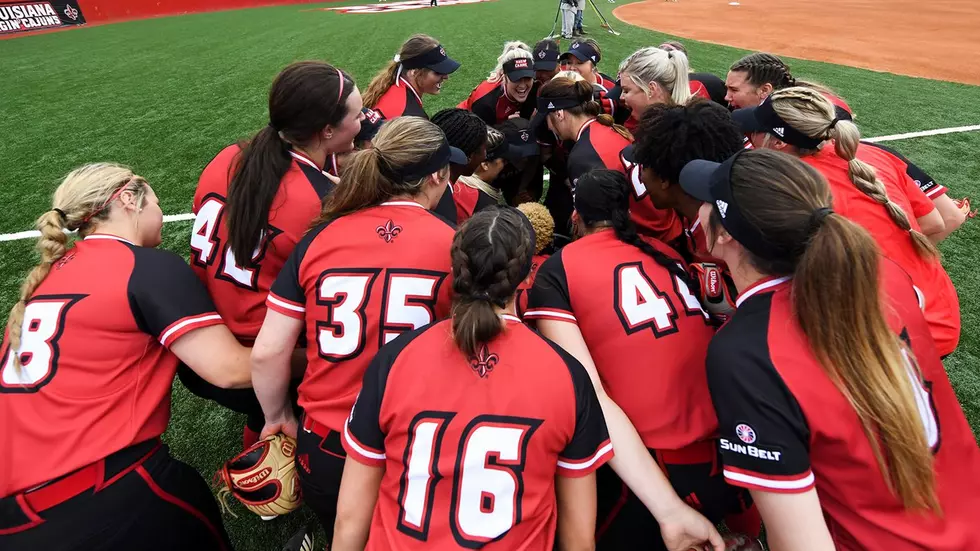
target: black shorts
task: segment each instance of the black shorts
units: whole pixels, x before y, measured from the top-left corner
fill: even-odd
[[[265,422],[261,406],[252,388],[230,389],[224,389],[213,385],[205,380],[184,364],[180,363],[177,370],[178,377],[185,388],[197,396],[214,402],[233,411],[247,415],[246,426],[256,433],[261,432]],[[290,388],[290,399],[297,416],[300,410],[297,405],[298,394],[297,389],[301,379],[291,381]]]
[[[232,546],[222,524],[218,506],[207,483],[195,469],[171,457],[166,446],[155,440],[132,446],[105,459],[103,472],[97,484],[104,486],[96,492],[94,486],[57,504],[52,499],[41,499],[44,488],[0,500],[0,549],[58,551],[171,550],[176,549],[196,551],[231,550]],[[48,489],[63,488],[70,476],[46,485]],[[37,510],[28,503],[36,503]],[[49,502],[42,508],[41,501]]]
[[[596,549],[600,551],[607,550],[658,550],[665,549],[659,530],[659,524],[646,507],[629,489],[609,466],[605,465],[597,471],[597,483],[598,501]],[[727,484],[721,472],[717,450],[712,444],[714,460],[703,463],[674,463],[664,462],[662,456],[653,450],[649,450],[657,459],[676,492],[687,504],[701,512],[706,518],[715,524],[722,522],[726,516],[743,512],[753,505],[748,491]]]
[[[342,445],[340,433],[318,424],[304,414],[300,419],[300,427],[297,433],[297,452],[296,461],[304,502],[314,511],[323,528],[328,542],[332,542],[340,485],[347,454]]]

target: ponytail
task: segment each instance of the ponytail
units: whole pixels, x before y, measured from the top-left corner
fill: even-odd
[[[634,140],[633,136],[627,128],[614,122],[614,118],[608,114],[601,114],[596,117],[597,123],[611,128],[624,138],[630,142]]]
[[[690,71],[687,55],[679,50],[664,50],[653,47],[645,47],[633,53],[620,64],[619,69],[620,79],[629,78],[635,85],[648,94],[652,92],[650,83],[656,83],[666,95],[670,97],[670,102],[680,105],[686,104],[692,97],[690,89],[689,71]]]
[[[600,102],[594,99],[594,86],[585,81],[574,81],[566,79],[559,79],[557,77],[544,86],[543,90],[547,89],[549,94],[553,90],[571,87],[574,91],[577,99],[583,103],[579,105],[564,110],[571,115],[584,115],[595,118],[599,124],[612,128],[620,135],[631,142],[633,141],[633,136],[624,126],[615,124],[613,117],[607,114],[603,114]]]
[[[639,236],[635,224],[632,220],[628,210],[617,209],[612,212],[611,221],[612,227],[616,236],[621,242],[634,246],[652,259],[672,275],[681,280],[692,292],[697,288],[690,280],[690,276],[677,260],[671,258],[651,245]]]
[[[528,222],[515,208],[491,208],[479,212],[465,222],[455,235],[451,250],[454,299],[452,311],[452,325],[454,341],[463,354],[469,357],[477,356],[482,345],[489,343],[501,333],[503,326],[495,308],[505,308],[514,298],[517,289],[525,277],[534,246]]]
[[[375,108],[385,94],[397,81],[397,76],[400,62],[389,61],[387,65],[372,79],[362,97],[363,105],[370,108]]]
[[[932,453],[927,442],[909,377],[922,377],[904,359],[902,350],[884,315],[878,282],[880,255],[873,238],[862,228],[838,214],[829,214],[812,236],[796,266],[793,282],[793,307],[800,326],[817,359],[857,413],[880,470],[885,474],[887,483],[907,508],[927,508],[938,513],[940,509],[936,495]]]
[[[692,97],[690,89],[689,71],[690,71],[689,63],[686,54],[680,51],[675,50],[668,52],[668,59],[673,69],[674,77],[671,92],[671,97],[674,103],[681,105],[686,104]]]

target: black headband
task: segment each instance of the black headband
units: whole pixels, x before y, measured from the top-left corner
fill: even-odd
[[[450,146],[447,140],[443,139],[437,149],[425,159],[413,164],[398,168],[393,167],[381,151],[376,152],[379,162],[379,170],[391,180],[398,182],[414,182],[438,171],[452,162],[458,164],[465,164],[467,157],[459,150]]]

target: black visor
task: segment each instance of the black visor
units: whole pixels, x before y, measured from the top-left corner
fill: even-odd
[[[438,148],[427,158],[415,164],[407,166],[397,170],[393,168],[389,169],[382,160],[382,172],[392,180],[407,182],[416,181],[436,172],[450,164],[464,165],[468,162],[468,158],[460,149],[450,146],[447,140],[443,140]]]
[[[762,104],[756,107],[739,109],[732,113],[733,120],[739,125],[742,132],[746,134],[761,132],[770,133],[786,143],[804,149],[816,149],[824,140],[809,137],[789,125],[777,114],[772,105],[771,97],[768,97]]]
[[[575,41],[570,46],[569,50],[559,57],[564,58],[570,55],[575,57],[583,62],[590,61],[594,64],[598,64],[601,59],[600,55],[589,43],[585,42]]]
[[[443,46],[439,45],[420,55],[401,62],[404,69],[410,69],[427,68],[439,74],[450,74],[456,71],[460,67],[460,63],[448,57]]]
[[[559,110],[575,107],[583,103],[576,97],[565,96],[555,97],[547,97],[539,96],[537,99],[537,112],[531,120],[529,128],[533,133],[537,133],[545,123],[548,114]]]

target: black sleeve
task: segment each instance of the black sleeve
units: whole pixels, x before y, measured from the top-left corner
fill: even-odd
[[[305,315],[306,294],[300,279],[300,268],[307,251],[314,240],[331,222],[327,221],[310,230],[297,244],[287,259],[272,285],[266,303],[268,307],[284,315],[295,318],[302,319]]]
[[[131,310],[137,325],[142,331],[155,337],[167,348],[180,337],[194,329],[223,323],[204,285],[182,258],[168,251],[151,248],[133,246],[134,263],[127,289],[127,294]]]
[[[558,321],[577,322],[571,307],[568,286],[562,255],[563,250],[559,250],[545,261],[539,268],[528,296],[528,303],[527,310],[524,315],[524,319],[545,319]]]
[[[432,211],[437,214],[449,224],[455,228],[458,223],[456,205],[450,190],[451,186],[447,186],[439,202]]]
[[[298,163],[300,168],[314,189],[321,201],[329,195],[333,191],[335,184],[319,170],[304,163]],[[329,156],[326,161],[330,162],[331,158]]]
[[[363,377],[361,389],[345,425],[343,443],[350,456],[359,462],[371,466],[383,466],[386,457],[384,445],[385,433],[380,424],[380,411],[389,375],[399,355],[412,340],[431,326],[427,326],[420,329],[403,333],[389,343],[383,346],[370,363]]]
[[[499,96],[491,93],[481,97],[472,103],[471,107],[471,111],[483,120],[483,122],[490,126],[499,123],[496,120],[496,100]]]
[[[478,191],[477,201],[473,212],[474,214],[478,212],[487,208],[495,207],[498,205],[497,201],[481,190]]]
[[[602,169],[606,168],[599,155],[588,141],[581,140],[575,144],[568,156],[568,172],[567,176],[570,183],[573,194],[579,178],[590,171],[596,169]]]
[[[898,158],[906,164],[906,173],[930,199],[946,192],[946,188],[937,183],[934,178],[912,162],[895,149],[878,143],[862,142],[864,144],[873,146],[888,152]]]
[[[697,81],[701,83],[707,91],[712,101],[726,107],[728,107],[725,97],[727,93],[726,87],[724,81],[719,77],[710,73],[691,73],[688,78],[692,81]]]
[[[798,403],[779,375],[769,355],[768,334],[768,311],[742,311],[746,306],[758,307],[758,300],[742,306],[731,321],[718,333],[709,346],[707,360],[708,385],[719,422],[719,444],[724,465],[724,477],[730,485],[771,492],[802,493],[813,487],[814,480],[809,461],[809,428]]]

